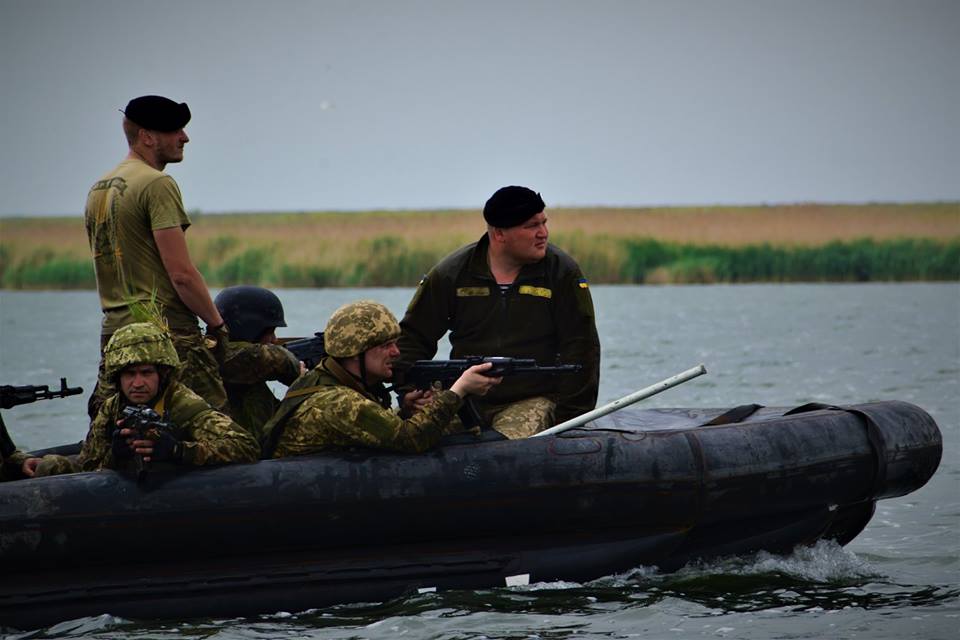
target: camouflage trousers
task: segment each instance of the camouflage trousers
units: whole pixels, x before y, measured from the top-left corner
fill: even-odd
[[[554,425],[555,417],[556,403],[546,397],[538,396],[503,405],[489,405],[483,404],[482,400],[473,400],[484,422],[492,428],[510,439],[522,439],[549,428]],[[457,415],[444,430],[445,434],[464,432],[464,426]]]
[[[227,394],[220,374],[219,365],[213,353],[206,345],[202,335],[198,329],[193,333],[171,332],[171,337],[181,363],[178,376],[178,380],[205,400],[210,406],[219,411],[226,412],[228,407]],[[111,336],[101,336],[101,359],[99,365],[98,378],[96,386],[88,401],[88,413],[91,420],[95,418],[101,405],[110,397],[119,391],[113,380],[106,377],[104,369],[103,351]]]

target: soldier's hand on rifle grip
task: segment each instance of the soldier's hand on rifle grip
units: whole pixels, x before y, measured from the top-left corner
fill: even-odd
[[[400,400],[400,415],[404,418],[408,418],[424,408],[433,396],[433,390],[416,390],[416,389],[403,395]]]
[[[134,432],[129,429],[123,428],[124,419],[117,420],[117,429],[113,430],[111,449],[114,460],[119,461],[131,458],[134,453],[131,443],[130,435]]]
[[[451,390],[458,394],[461,398],[470,395],[484,396],[492,388],[502,381],[502,377],[493,377],[485,373],[494,366],[490,361],[482,364],[472,366],[463,373],[451,387]]]
[[[149,458],[144,457],[146,461],[154,460],[159,461],[166,461],[181,462],[183,454],[182,442],[168,431],[158,431],[157,438],[153,443]]]

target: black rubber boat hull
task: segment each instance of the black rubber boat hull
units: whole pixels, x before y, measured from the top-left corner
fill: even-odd
[[[74,617],[107,613],[134,618],[183,618],[300,610],[342,602],[381,600],[424,588],[482,588],[502,586],[506,577],[528,573],[531,581],[587,580],[646,564],[674,570],[689,561],[762,550],[782,553],[825,537],[847,543],[867,525],[877,499],[903,495],[922,487],[936,471],[941,455],[940,431],[927,413],[905,402],[885,402],[785,415],[783,409],[761,409],[740,423],[700,427],[722,410],[623,410],[563,436],[448,446],[418,457],[360,452],[286,459],[173,474],[152,473],[144,484],[108,471],[0,484],[0,554],[6,579],[0,590],[0,625],[31,629]]]

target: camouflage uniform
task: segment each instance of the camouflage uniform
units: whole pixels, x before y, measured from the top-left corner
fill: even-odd
[[[487,395],[472,401],[482,416],[493,420],[490,425],[510,437],[523,437],[595,408],[599,385],[600,346],[588,284],[576,262],[564,252],[550,244],[543,259],[536,263],[523,266],[516,280],[502,293],[487,263],[489,239],[485,234],[479,241],[461,248],[438,263],[421,281],[400,324],[403,332],[399,342],[402,364],[410,367],[416,360],[433,358],[437,350],[437,342],[449,329],[452,359],[469,355],[533,358],[540,364],[549,365],[558,362],[583,365],[582,372],[573,375],[507,378]]]
[[[227,354],[220,369],[229,400],[229,415],[255,437],[259,439],[263,425],[273,416],[280,404],[266,383],[271,380],[278,381],[288,386],[299,376],[300,370],[299,362],[294,355],[280,345],[230,341],[227,346]]]
[[[394,411],[383,407],[375,395],[363,389],[358,381],[338,364],[335,359],[327,357],[310,373],[309,386],[313,391],[285,421],[273,457],[310,454],[332,449],[355,447],[373,448],[412,453],[423,452],[435,445],[443,434],[444,426],[453,418],[461,404],[460,396],[449,390],[439,392],[427,406],[407,420],[401,419]]]
[[[251,462],[259,457],[259,448],[255,439],[227,416],[213,409],[198,395],[176,380],[178,357],[171,340],[165,332],[148,323],[134,323],[118,330],[106,347],[104,361],[107,375],[115,382],[123,369],[131,364],[155,364],[161,372],[161,387],[152,407],[164,420],[173,423],[173,437],[180,442],[182,455],[180,462],[187,465],[219,464],[233,462]],[[92,423],[79,456],[80,467],[86,471],[117,467],[112,450],[113,435],[122,411],[128,402],[120,392],[104,401]]]
[[[23,463],[30,457],[25,453],[19,450],[15,450],[11,455],[3,459],[0,468],[0,481],[14,480],[23,478],[22,467]]]
[[[340,307],[331,317],[324,332],[328,356],[314,369],[298,379],[288,392],[278,412],[265,427],[268,454],[272,449],[272,456],[303,455],[336,448],[364,447],[405,452],[423,452],[437,443],[463,401],[452,391],[438,391],[430,403],[406,421],[389,408],[389,396],[383,393],[382,384],[374,387],[365,386],[341,366],[337,359],[364,355],[370,348],[396,339],[400,331],[395,319],[384,306],[370,301],[361,301]]]

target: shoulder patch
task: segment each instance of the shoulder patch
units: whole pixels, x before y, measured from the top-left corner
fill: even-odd
[[[518,293],[522,295],[530,295],[549,299],[552,298],[552,293],[551,289],[542,287],[536,287],[527,285],[523,285],[518,288]]]
[[[582,289],[588,289],[589,287],[588,282],[586,278],[581,278],[581,279],[577,281],[577,286]]]

